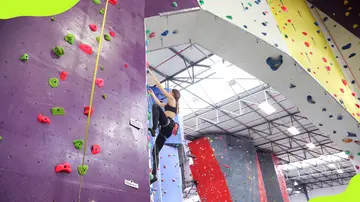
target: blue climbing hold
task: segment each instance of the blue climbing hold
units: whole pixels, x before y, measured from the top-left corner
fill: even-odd
[[[247,25],[244,25],[244,28],[248,28]]]
[[[318,22],[314,22],[315,27],[316,26],[319,26]]]
[[[262,32],[262,33],[265,37],[267,34],[268,33]]]
[[[326,108],[322,108],[322,111],[325,112],[326,112]]]
[[[313,100],[313,99],[311,95],[308,95],[307,98],[308,103],[313,104],[317,103]]]
[[[347,132],[348,133],[348,137],[357,137],[357,135],[355,133]]]
[[[264,26],[267,26],[267,22],[262,22],[263,27]]]
[[[342,120],[343,118],[340,114],[337,118],[337,120]]]
[[[319,35],[321,31],[319,30],[317,30],[317,32]]]
[[[350,48],[352,44],[351,43],[347,43],[349,44],[343,46],[342,49],[345,50],[349,49]]]
[[[283,56],[281,55],[276,58],[270,57],[267,58],[266,62],[273,71],[277,71],[283,63]]]
[[[351,58],[357,55],[355,54],[357,53],[353,53],[349,55],[349,58]]]
[[[163,36],[167,36],[169,32],[170,31],[166,30],[162,33],[160,34]]]

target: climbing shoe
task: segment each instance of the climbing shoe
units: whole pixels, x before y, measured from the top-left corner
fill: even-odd
[[[152,179],[150,181],[150,185],[157,181],[157,178],[155,174]]]
[[[156,136],[155,131],[155,130],[151,128],[147,128],[149,129],[147,130],[151,132],[151,136],[154,137]]]

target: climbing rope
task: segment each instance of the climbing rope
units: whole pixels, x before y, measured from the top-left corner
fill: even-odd
[[[96,61],[94,70],[93,74],[93,78],[91,92],[89,104],[89,113],[88,115],[87,122],[85,130],[84,147],[83,151],[82,164],[80,165],[84,166],[85,160],[86,151],[87,147],[87,143],[89,135],[89,129],[92,111],[94,93],[95,89],[95,84],[97,73],[99,62],[101,49],[103,40],[105,23],[106,23],[106,18],[108,9],[108,5],[110,0],[106,0],[106,4],[102,24],[101,30],[99,43],[97,53]],[[79,187],[78,198],[78,202],[80,202],[81,196],[82,185],[83,179],[83,175],[81,175],[80,178]]]

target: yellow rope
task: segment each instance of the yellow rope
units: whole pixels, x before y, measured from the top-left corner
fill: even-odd
[[[100,56],[101,49],[103,40],[105,23],[106,23],[106,19],[108,8],[109,0],[107,0],[106,3],[104,15],[102,23],[102,27],[101,30],[99,43],[97,53],[96,62],[93,74],[92,88],[91,91],[89,107],[89,112],[88,116],[87,121],[85,132],[84,146],[83,153],[82,162],[82,166],[84,165],[85,161],[86,151],[87,147],[87,143],[89,135],[89,129],[91,117],[90,115],[92,110],[93,101],[95,86],[95,82],[97,74],[98,67]],[[81,193],[83,176],[81,174],[80,179],[79,188],[78,201],[79,202],[80,202]]]

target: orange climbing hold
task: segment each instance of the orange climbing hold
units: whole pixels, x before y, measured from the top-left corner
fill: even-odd
[[[350,138],[346,138],[344,139],[343,140],[344,143],[350,143],[354,141]]]

